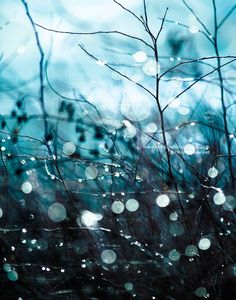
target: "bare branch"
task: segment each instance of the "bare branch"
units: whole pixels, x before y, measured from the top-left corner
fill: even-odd
[[[117,0],[113,0],[113,2],[114,2],[118,5],[124,10],[126,11],[139,21],[139,22],[143,24],[143,20],[140,18],[133,12],[124,6],[119,2]]]
[[[33,29],[37,45],[40,56],[39,70],[40,82],[40,100],[42,111],[44,117],[45,135],[46,137],[48,133],[47,113],[46,112],[44,97],[44,77],[43,73],[44,61],[44,54],[43,49],[41,45],[38,33],[36,27],[32,18],[30,14],[28,6],[26,1],[25,0],[21,0],[25,8],[26,14],[30,22]]]
[[[141,42],[150,48],[153,49],[153,47],[145,41],[143,39],[127,34],[126,33],[114,30],[115,31],[103,31],[85,32],[81,32],[65,31],[52,29],[44,26],[37,23],[34,23],[35,25],[47,31],[48,31],[60,34],[78,35],[90,35],[107,34],[116,34],[124,36],[138,41]]]
[[[133,83],[138,86],[144,90],[153,97],[155,98],[155,96],[152,92],[142,85],[140,83],[136,82],[126,75],[115,69],[106,63],[103,65],[105,66],[109,69],[120,75],[122,77]],[[86,50],[83,46],[79,44],[78,46],[89,56],[93,59],[97,61],[99,61],[99,59]]]
[[[236,8],[236,3],[229,11],[225,16],[219,23],[217,27],[219,29],[227,20],[234,11]]]
[[[177,21],[170,20],[166,19],[165,22],[177,25],[181,27],[187,28],[188,30],[189,26],[189,25],[184,24]],[[212,35],[208,35],[205,31],[199,30],[197,31],[199,32],[205,36],[211,43],[213,43],[212,39]],[[163,19],[161,18],[160,18],[158,19]]]
[[[164,112],[175,99],[179,97],[183,94],[188,90],[191,88],[201,80],[206,77],[210,75],[216,71],[217,71],[221,68],[235,61],[236,61],[236,57],[235,59],[231,60],[228,62],[216,68],[212,71],[207,73],[200,77],[185,89],[178,94],[178,95],[174,97],[174,99],[165,106],[162,111]]]
[[[168,10],[168,6],[165,11],[164,16],[162,19],[161,25],[157,35],[156,38],[157,41],[158,39],[163,28],[163,27],[166,17]]]
[[[205,25],[199,18],[191,7],[187,4],[185,0],[182,0],[182,1],[184,4],[188,9],[194,16],[197,20],[202,26],[209,35],[211,35],[210,31],[209,31]]]
[[[182,65],[188,64],[190,63],[201,62],[207,60],[215,59],[219,57],[219,58],[226,59],[232,59],[236,58],[236,56],[231,56],[231,55],[229,56],[210,56],[198,58],[190,60],[184,61],[181,62],[170,68],[166,71],[162,73],[159,77],[160,78],[164,77],[167,74],[176,68]]]

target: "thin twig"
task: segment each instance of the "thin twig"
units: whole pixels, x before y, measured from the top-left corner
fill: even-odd
[[[217,29],[219,29],[225,22],[230,16],[234,11],[236,8],[236,3],[229,11],[225,16],[219,23],[217,26]]]
[[[153,97],[155,98],[155,96],[152,92],[142,85],[140,83],[136,82],[126,75],[115,69],[108,64],[106,63],[104,63],[104,67],[105,66],[109,69],[120,75],[122,77],[133,83],[138,86],[144,90]],[[82,50],[89,56],[93,59],[97,61],[99,61],[99,59],[86,50],[82,45],[78,44],[78,45],[81,49]]]
[[[142,39],[138,37],[122,32],[116,30],[102,31],[83,32],[65,31],[61,30],[57,30],[49,28],[37,23],[33,23],[36,24],[34,25],[40,27],[40,28],[50,32],[53,32],[59,34],[77,35],[92,35],[109,34],[116,34],[120,35],[133,39],[137,40],[141,42],[152,49],[152,46]]]
[[[236,58],[226,63],[219,66],[212,71],[205,74],[200,77],[185,89],[180,92],[179,94],[174,97],[172,101],[167,104],[163,109],[163,113],[167,108],[175,99],[179,97],[192,87],[204,78],[208,76],[209,75],[210,75],[219,69],[235,61],[236,61]]]

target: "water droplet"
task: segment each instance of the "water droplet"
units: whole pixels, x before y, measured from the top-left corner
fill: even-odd
[[[63,151],[65,155],[69,155],[68,156],[73,154],[75,152],[76,148],[75,144],[72,142],[68,142],[64,143],[63,147]]]
[[[218,175],[218,171],[215,167],[211,167],[208,171],[208,175],[209,177],[214,178]]]
[[[148,60],[143,67],[143,70],[146,75],[151,76],[156,76],[159,72],[160,74],[160,65],[154,60]]]
[[[224,209],[228,211],[233,211],[236,207],[236,197],[235,199],[232,195],[228,195],[227,197],[226,195],[226,200],[224,204],[223,205]]]
[[[205,287],[200,287],[196,289],[195,292],[196,296],[204,298],[202,297],[206,298],[207,294],[207,291]]]
[[[49,207],[48,211],[48,215],[50,219],[54,222],[59,222],[63,221],[66,217],[66,210],[64,206],[62,204],[58,203],[54,203]]]
[[[128,125],[130,126],[126,126],[126,128],[124,130],[124,136],[128,138],[132,138],[135,137],[135,136],[137,132],[136,128],[131,124]]]
[[[185,255],[190,257],[194,257],[194,256],[198,255],[198,250],[196,246],[194,245],[190,245],[186,247],[185,251]]]
[[[113,212],[117,214],[121,214],[124,210],[124,205],[121,201],[117,200],[119,201],[114,201],[112,204],[111,208]]]
[[[225,203],[226,199],[226,198],[223,192],[219,192],[215,194],[213,198],[214,203],[217,205],[221,205]]]
[[[200,240],[198,244],[199,249],[204,250],[205,250],[209,249],[211,245],[211,241],[207,238],[204,238],[200,239]]]
[[[195,146],[191,144],[188,144],[184,146],[184,152],[188,155],[193,155],[194,154],[196,149],[195,150]]]
[[[18,280],[18,273],[16,271],[12,270],[8,272],[7,275],[8,279],[12,281],[14,281]]]
[[[169,227],[169,232],[174,236],[179,236],[183,234],[184,232],[184,228],[182,224],[180,222],[176,221],[175,222],[170,224]]]
[[[85,177],[86,175],[87,179],[91,179],[91,180],[96,178],[98,174],[98,171],[96,167],[94,166],[88,166],[85,170]]]
[[[146,61],[147,57],[146,53],[143,51],[137,51],[136,53],[132,55],[133,59],[137,62],[141,63],[145,61]]]
[[[170,220],[172,221],[176,221],[178,218],[178,214],[175,212],[174,212],[170,214]]]
[[[192,25],[192,26],[189,27],[189,32],[193,34],[199,33],[198,32],[199,30],[197,26]]]
[[[149,133],[155,133],[157,130],[157,125],[154,123],[149,123],[146,127],[146,131]]]
[[[117,257],[116,253],[112,250],[106,249],[108,250],[103,250],[101,254],[101,258],[103,262],[107,264],[111,264],[115,262]]]
[[[4,271],[7,272],[11,271],[11,265],[7,263],[4,263],[3,268]]]
[[[132,212],[136,211],[139,207],[139,202],[135,199],[129,199],[126,203],[126,209],[131,212]]]
[[[156,200],[157,205],[160,207],[165,207],[169,205],[170,200],[168,196],[163,194],[164,195],[159,195]]]
[[[32,186],[30,182],[27,181],[23,183],[21,187],[21,190],[26,194],[27,194],[31,193],[32,189]]]
[[[169,259],[173,261],[178,261],[180,258],[180,253],[175,249],[174,249],[170,251],[169,254]]]
[[[102,219],[102,215],[90,212],[86,210],[82,212],[81,220],[82,224],[89,227],[94,226],[98,223],[96,222]]]
[[[128,291],[132,291],[133,289],[133,283],[129,282],[126,282],[124,285],[125,289]]]
[[[187,107],[179,106],[178,109],[179,114],[184,115],[188,115],[190,111],[191,110]]]

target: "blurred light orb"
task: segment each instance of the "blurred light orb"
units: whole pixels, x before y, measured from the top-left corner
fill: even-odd
[[[225,169],[225,164],[223,162],[219,161],[217,164],[217,169],[219,173],[223,172]]]
[[[11,271],[11,265],[7,263],[4,263],[3,268],[4,271],[7,272]]]
[[[149,97],[145,94],[136,86],[129,84],[131,83],[128,83],[124,84],[124,89],[122,89],[120,108],[121,113],[124,115],[127,120],[134,121],[141,121],[147,118],[151,113],[153,107],[153,103],[151,102]]]
[[[186,144],[184,147],[184,152],[188,155],[190,156],[194,154],[196,150],[195,146],[191,144]]]
[[[178,108],[181,102],[179,98],[175,98],[175,99],[170,100],[169,105],[171,108]]]
[[[139,206],[139,202],[135,199],[130,199],[126,202],[126,206],[125,204],[127,210],[131,212],[136,212],[134,211],[138,210]]]
[[[141,121],[147,118],[150,114],[151,109],[149,105],[147,105],[144,109],[143,104],[140,103],[142,102],[137,102],[136,105],[133,103],[127,102],[129,101],[122,100],[120,108],[122,114],[127,118],[133,121]],[[138,97],[140,97],[139,95]]]
[[[193,257],[197,255],[198,255],[198,250],[196,246],[194,245],[188,245],[185,250],[185,255],[189,257]]]
[[[128,291],[132,291],[133,289],[133,283],[129,282],[126,282],[124,285],[125,289]]]
[[[124,205],[121,201],[117,200],[118,201],[114,201],[112,204],[111,208],[113,212],[113,213],[117,214],[121,214],[124,210]]]
[[[85,174],[86,178],[91,180],[96,178],[98,174],[98,169],[94,166],[91,165],[89,166],[85,169]]]
[[[170,220],[173,221],[177,221],[178,217],[178,216],[177,212],[174,212],[170,214]]]
[[[159,195],[156,200],[157,205],[160,207],[165,207],[169,205],[170,201],[169,197],[167,195],[161,194],[163,195]]]
[[[174,236],[181,236],[184,232],[184,228],[182,224],[180,222],[176,221],[174,223],[170,223],[169,226],[169,232]]]
[[[188,115],[190,111],[191,110],[187,107],[179,106],[178,109],[179,114],[184,115]]]
[[[76,148],[75,144],[72,142],[66,142],[65,144],[64,142],[63,149],[63,153],[68,156],[69,156],[71,155],[75,152]]]
[[[128,127],[127,125],[126,128],[124,130],[124,136],[128,138],[132,138],[135,137],[135,136],[137,132],[136,128],[131,123]]]
[[[157,125],[154,123],[149,123],[146,127],[145,131],[149,133],[155,133],[157,130]]]
[[[42,238],[39,238],[36,243],[36,246],[38,250],[44,251],[48,249],[48,241]]]
[[[200,239],[200,240],[198,244],[199,249],[203,250],[207,250],[209,249],[211,245],[211,241],[207,238],[204,238]]]
[[[208,171],[208,175],[210,178],[214,178],[217,177],[218,173],[218,171],[215,167],[211,167]]]
[[[25,45],[20,45],[17,49],[16,51],[18,52],[16,53],[20,55],[25,53],[26,49],[27,49]]]
[[[21,187],[21,190],[26,194],[27,194],[31,193],[32,189],[32,186],[30,182],[27,181],[23,183]]]
[[[116,253],[112,250],[106,249],[107,250],[103,250],[101,254],[101,258],[103,262],[107,264],[111,264],[115,262],[117,257]]]
[[[207,298],[207,291],[205,287],[200,287],[195,290],[195,295],[198,297],[203,298]]]
[[[0,207],[0,219],[3,215],[3,211]]]
[[[221,205],[225,203],[226,199],[226,198],[223,192],[219,192],[215,194],[213,198],[214,203],[217,205]]]
[[[232,85],[236,85],[236,71],[234,70],[230,70],[226,72],[225,75],[225,81],[228,83],[226,84]]]
[[[103,216],[99,214],[94,213],[87,210],[86,210],[82,212],[81,220],[82,224],[88,227],[94,226],[97,225],[97,222],[102,219]]]
[[[236,198],[234,196],[230,195],[228,195],[227,197],[226,195],[226,200],[224,204],[223,203],[223,208],[228,211],[233,211],[236,207]]]
[[[7,276],[10,281],[17,281],[18,279],[18,273],[14,270],[10,270],[12,271],[7,272]]]
[[[178,261],[179,260],[181,256],[179,252],[175,249],[174,249],[170,251],[168,256],[170,260],[174,261]]]
[[[133,81],[136,83],[138,83],[142,81],[143,81],[144,77],[143,79],[143,74],[134,74],[130,75],[130,77],[132,80]]]
[[[197,26],[193,25],[189,27],[189,32],[193,34],[195,34],[199,32],[199,30]]]
[[[49,207],[48,211],[48,215],[50,219],[54,222],[59,222],[63,221],[66,217],[66,210],[64,206],[62,204],[58,203],[54,203]]]
[[[138,51],[132,55],[133,59],[137,62],[141,63],[146,61],[147,57],[147,54],[143,51]]]
[[[154,60],[148,60],[143,67],[143,71],[146,75],[151,76],[156,76],[159,72],[160,74],[160,67],[159,63],[158,63]]]
[[[84,240],[77,240],[73,242],[72,247],[72,248],[76,253],[81,254],[85,254],[88,250],[89,248],[87,242]]]

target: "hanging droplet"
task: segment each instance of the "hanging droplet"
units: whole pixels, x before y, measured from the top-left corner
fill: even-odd
[[[132,212],[136,211],[139,207],[139,202],[135,199],[130,199],[126,202],[126,206],[125,204],[127,210],[131,212]]]
[[[112,250],[106,249],[108,250],[103,250],[101,254],[101,258],[103,262],[107,264],[111,264],[115,262],[117,257],[116,253]]]
[[[64,206],[62,204],[58,203],[54,203],[49,207],[48,211],[48,215],[50,219],[54,222],[59,222],[63,221],[66,217],[66,210]]]
[[[204,250],[205,250],[209,249],[211,245],[211,241],[207,238],[204,238],[200,239],[200,240],[198,244],[199,249]]]
[[[65,155],[69,155],[68,156],[73,154],[75,152],[76,148],[75,144],[72,142],[68,142],[64,143],[63,147],[63,151]]]
[[[145,61],[146,61],[147,57],[147,54],[143,51],[138,51],[132,55],[133,59],[137,62],[141,63]]]
[[[221,205],[225,203],[226,199],[226,198],[223,192],[219,192],[215,194],[213,198],[214,203],[217,205]]]
[[[165,207],[169,205],[170,200],[168,196],[163,194],[163,195],[158,196],[156,200],[157,205],[160,207]]]
[[[27,181],[23,183],[21,187],[21,190],[26,194],[27,194],[31,193],[32,189],[32,186],[30,182]]]
[[[124,210],[124,205],[121,201],[117,200],[119,201],[114,201],[112,204],[111,208],[113,212],[117,214],[121,214]]]

